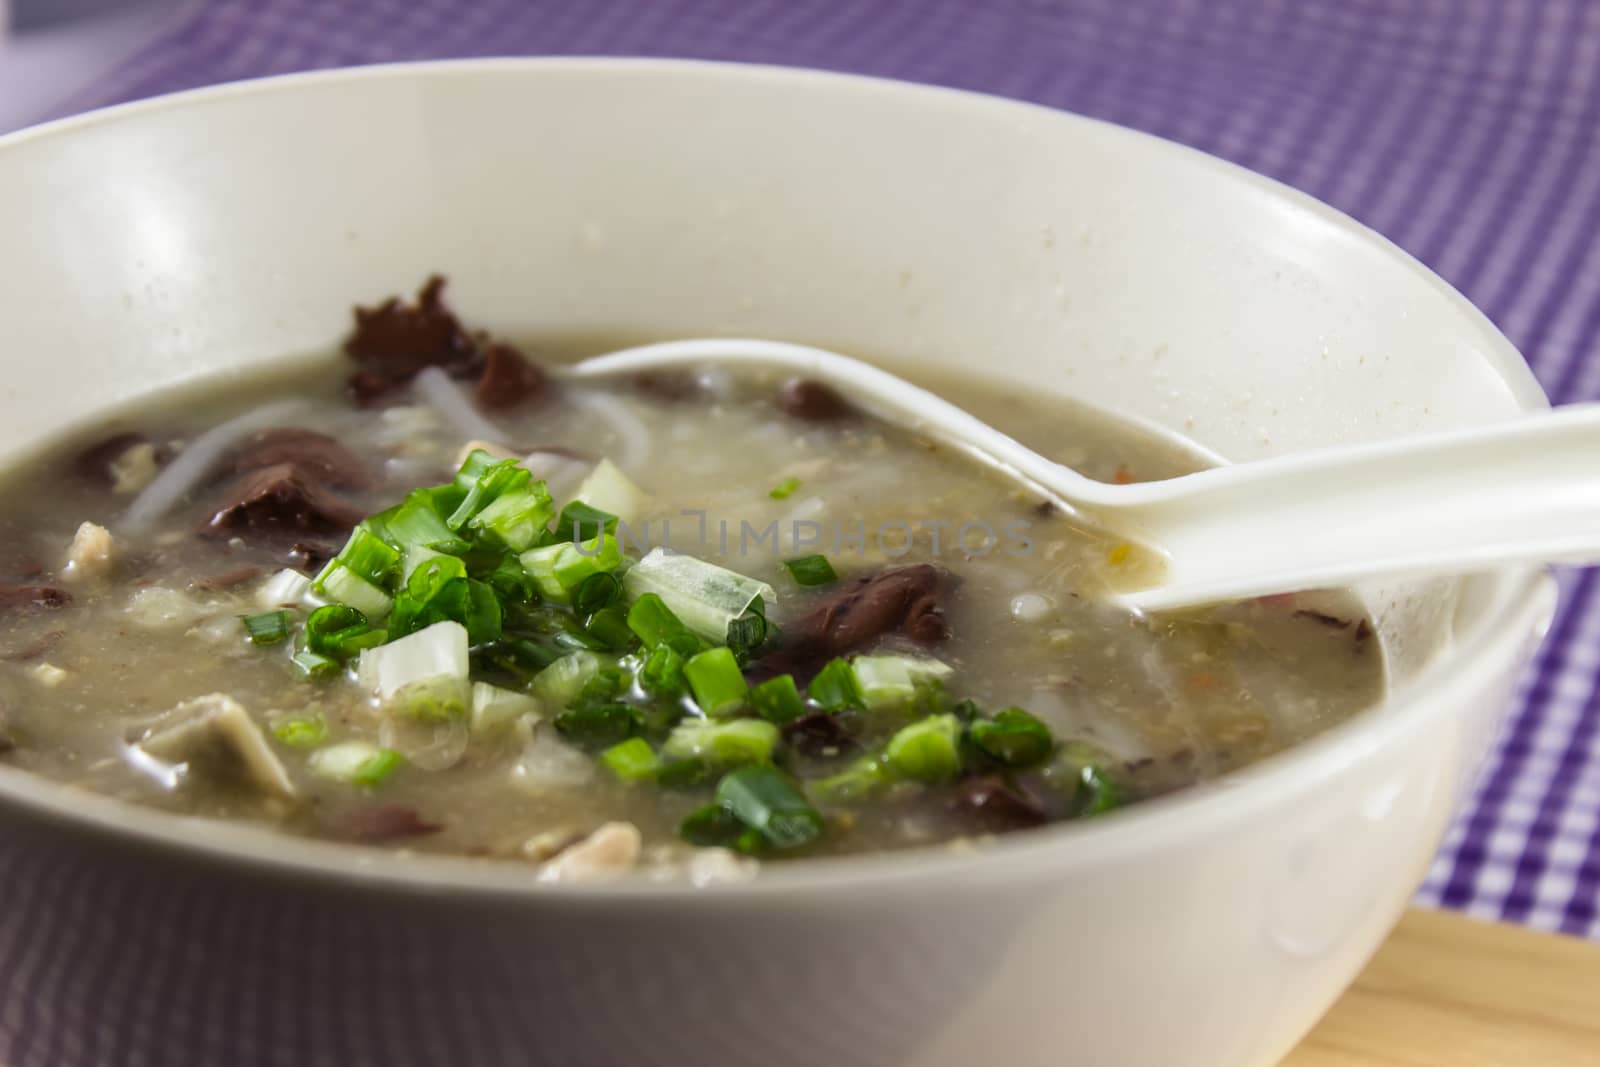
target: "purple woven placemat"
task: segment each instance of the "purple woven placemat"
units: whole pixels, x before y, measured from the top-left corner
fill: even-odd
[[[1318,3],[1259,0],[1055,2],[1051,0],[486,0],[472,4],[448,0],[245,0],[200,6],[70,105],[75,110],[222,81],[290,71],[393,60],[500,54],[604,54],[700,57],[822,67],[956,86],[1027,99],[1125,124],[1198,147],[1299,187],[1381,231],[1451,281],[1505,330],[1557,402],[1600,401],[1600,4],[1579,0],[1468,0]],[[1600,938],[1600,714],[1594,698],[1600,670],[1600,579],[1589,572],[1563,574],[1560,611],[1473,799],[1434,865],[1421,898],[1472,913]]]

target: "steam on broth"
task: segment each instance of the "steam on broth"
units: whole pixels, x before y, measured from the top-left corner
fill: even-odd
[[[178,813],[261,822],[307,836],[537,863],[540,878],[582,879],[634,868],[701,881],[743,877],[768,860],[936,845],[970,847],[1011,831],[1106,813],[1226,773],[1299,742],[1376,701],[1382,689],[1381,651],[1357,602],[1338,591],[1267,598],[1174,616],[1140,618],[1106,603],[1104,594],[1150,560],[938,443],[864,416],[827,387],[741,367],[582,384],[556,380],[515,348],[463,329],[432,282],[417,299],[360,311],[344,359],[144,406],[10,474],[0,490],[0,760],[29,771]],[[927,383],[1049,455],[1103,480],[1149,480],[1194,470],[1194,459],[1085,409],[964,380]],[[573,354],[550,344],[537,349],[552,365]]]

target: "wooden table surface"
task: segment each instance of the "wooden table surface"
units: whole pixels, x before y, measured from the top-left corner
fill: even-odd
[[[1409,912],[1354,986],[1282,1067],[1600,1067],[1600,944],[1469,919],[1455,914],[1414,910]]]

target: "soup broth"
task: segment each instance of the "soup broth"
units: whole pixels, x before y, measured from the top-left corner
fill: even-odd
[[[1144,618],[1108,603],[1106,592],[1159,565],[1134,546],[1079,524],[1030,489],[937,442],[866,417],[830,391],[771,372],[710,364],[682,374],[581,383],[542,374],[508,347],[448,329],[408,357],[403,330],[374,342],[385,312],[411,330],[449,313],[426,297],[368,312],[346,358],[323,358],[272,378],[218,385],[137,408],[11,472],[0,489],[0,760],[34,773],[186,815],[265,822],[296,834],[525,863],[543,878],[595,878],[631,868],[698,880],[745,877],[767,860],[926,846],[973,847],[1011,830],[1108,814],[1144,798],[1203,783],[1296,743],[1374,703],[1382,693],[1382,654],[1358,603],[1339,591],[1275,597]],[[552,496],[534,531],[448,524],[473,506],[459,491],[434,512],[463,544],[419,540],[383,522],[391,612],[313,614],[342,599],[324,567],[358,559],[346,542],[356,521],[458,478],[464,459],[487,470],[504,456]],[[1196,469],[1194,457],[1086,409],[965,379],[923,383],[1089,476],[1113,482],[1165,478]],[[661,603],[687,632],[703,604],[644,595],[675,560],[697,561],[771,589],[743,607],[728,629],[682,637],[677,653],[637,608]],[[469,674],[434,692],[424,645],[464,618],[471,631]],[[549,368],[602,345],[529,345]],[[603,567],[607,538],[625,558]],[[385,690],[385,669],[411,680]]]

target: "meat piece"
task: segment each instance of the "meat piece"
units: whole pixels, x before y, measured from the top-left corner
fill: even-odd
[[[855,742],[848,719],[843,715],[818,710],[808,712],[782,726],[783,739],[787,744],[804,755],[820,758],[841,754],[854,748]]]
[[[343,536],[364,517],[362,512],[343,498],[300,472],[294,464],[282,463],[247,473],[234,480],[223,493],[224,502],[202,526],[201,533],[221,535],[250,531],[276,535],[309,535]]]
[[[111,435],[88,446],[79,452],[72,461],[73,471],[80,477],[109,487],[113,480],[111,464],[134,446],[148,441],[142,433],[128,431]]]
[[[626,822],[608,822],[580,841],[566,848],[552,859],[541,865],[538,880],[549,882],[593,882],[617,876],[632,868],[638,860],[642,845],[642,835],[633,824]]]
[[[62,608],[71,603],[71,594],[59,588],[41,585],[0,585],[0,616],[31,615]]]
[[[965,779],[956,785],[948,795],[947,805],[951,812],[965,817],[982,833],[1001,833],[1038,826],[1049,821],[1048,814],[1038,800],[998,775],[985,775]]]
[[[392,390],[408,383],[427,366],[440,366],[454,377],[467,377],[476,372],[483,360],[477,346],[442,300],[445,278],[435,275],[426,282],[413,305],[392,297],[376,308],[355,308],[355,332],[345,341],[345,352],[360,365],[348,382],[348,392],[359,405],[366,406]]]
[[[854,409],[845,398],[830,386],[810,379],[790,379],[779,390],[778,402],[781,409],[791,416],[809,421],[824,421],[836,419],[852,413]]]
[[[274,428],[257,434],[241,447],[233,465],[233,474],[240,475],[285,464],[295,468],[296,473],[306,480],[330,487],[360,491],[372,486],[374,480],[364,461],[352,451],[331,436],[302,428]]]
[[[925,563],[888,569],[854,578],[829,594],[784,629],[784,645],[780,651],[799,652],[803,657],[821,661],[864,649],[883,636],[898,634],[922,643],[935,643],[949,638],[949,628],[940,599],[952,582],[947,572]]]
[[[414,808],[398,803],[379,803],[344,810],[328,819],[323,828],[335,838],[366,843],[381,843],[436,833],[443,829],[443,825],[427,820]]]
[[[242,565],[217,574],[192,580],[189,584],[189,589],[206,590],[223,590],[232,588],[258,578],[264,571],[263,567],[255,565]]]
[[[296,794],[293,784],[259,728],[240,704],[225,694],[213,693],[178,704],[170,715],[174,723],[154,729],[138,743],[138,747],[158,761],[189,764],[203,763],[222,773],[234,772],[264,792],[292,799]]]
[[[70,580],[100,581],[110,576],[115,563],[116,547],[111,534],[105,527],[86,521],[80,525],[69,548],[67,561],[62,573],[64,577]]]
[[[473,394],[474,401],[481,410],[493,412],[509,411],[523,406],[539,398],[547,388],[547,379],[542,369],[526,359],[520,351],[504,343],[493,343],[486,348],[483,370]]]
[[[343,546],[344,540],[342,536],[329,536],[321,538],[304,538],[296,541],[285,550],[283,557],[285,564],[294,569],[310,572],[320,571],[321,567],[335,556]]]

